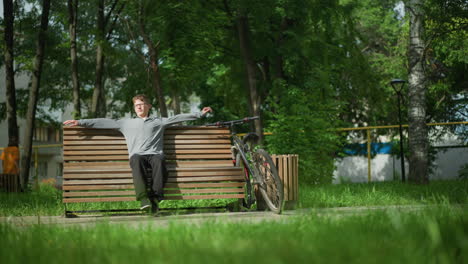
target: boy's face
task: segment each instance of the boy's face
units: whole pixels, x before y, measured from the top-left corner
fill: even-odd
[[[134,109],[137,116],[141,118],[148,117],[149,110],[151,109],[151,105],[150,104],[146,104],[144,101],[137,99],[134,103]]]

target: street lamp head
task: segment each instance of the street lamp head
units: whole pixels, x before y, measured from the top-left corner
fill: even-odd
[[[400,93],[402,91],[403,87],[406,82],[405,80],[399,79],[394,79],[390,81],[390,83],[392,87],[395,91],[396,93]]]

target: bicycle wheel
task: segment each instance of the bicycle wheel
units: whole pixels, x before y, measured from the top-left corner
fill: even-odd
[[[249,170],[247,166],[244,162],[241,156],[237,147],[233,147],[232,150],[236,168],[237,167],[241,167],[244,171],[245,181],[245,195],[243,201],[243,206],[249,210],[254,202],[254,198],[255,196],[253,192],[252,183],[252,179],[250,176]],[[241,145],[236,145],[239,146],[243,146]]]
[[[275,213],[280,214],[282,210],[283,202],[283,185],[279,177],[276,167],[273,162],[269,154],[265,150],[261,149],[257,149],[253,154],[252,161],[256,171],[259,175],[261,181],[259,185],[259,189],[269,209]]]

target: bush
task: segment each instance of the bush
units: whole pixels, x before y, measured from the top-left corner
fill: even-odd
[[[299,154],[299,166],[301,181],[312,183],[330,183],[333,178],[334,162],[335,154],[339,148],[341,140],[334,129],[336,121],[336,112],[332,104],[329,102],[317,99],[307,91],[293,86],[288,86],[280,90],[287,91],[282,95],[280,100],[272,98],[269,102],[275,112],[270,112],[268,120],[272,120],[266,126],[266,131],[273,133],[265,139],[270,153],[279,154]]]
[[[459,171],[459,177],[462,179],[468,180],[468,163],[464,165]]]

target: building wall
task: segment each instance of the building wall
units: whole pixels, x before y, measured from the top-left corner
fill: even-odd
[[[468,162],[468,147],[452,148],[437,148],[437,152],[432,172],[429,176],[430,180],[436,180],[459,179],[458,171]],[[334,172],[334,183],[351,182],[368,182],[368,161],[366,156],[350,156],[335,161],[336,168]],[[388,154],[377,154],[371,161],[371,181],[376,182],[380,181],[401,180],[401,164],[400,159]],[[405,164],[406,180],[409,170],[408,163],[405,159]]]
[[[50,178],[55,178],[62,165],[62,152],[61,148],[53,147],[55,148],[39,148],[36,156],[33,148],[30,172],[30,179],[34,180],[37,174],[39,180]],[[61,143],[61,131],[48,127],[40,127],[36,129],[34,136],[33,145],[48,145]],[[8,126],[6,118],[5,120],[0,120],[0,149],[8,146]],[[30,78],[28,75],[23,74],[15,76],[15,86],[17,90],[23,89],[28,89]],[[0,70],[0,103],[6,102],[5,71],[3,67]],[[26,121],[24,118],[18,117],[18,123],[20,138],[20,153],[22,150],[21,146],[23,145],[24,132],[26,125]],[[0,161],[0,171],[3,171],[3,165]],[[35,167],[35,160],[37,156],[37,171]]]

